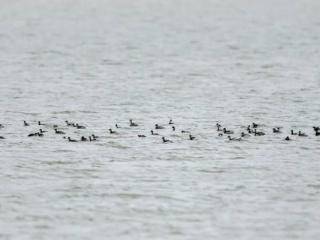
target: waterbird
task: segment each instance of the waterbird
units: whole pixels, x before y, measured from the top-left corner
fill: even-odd
[[[233,134],[234,132],[230,130],[228,130],[225,128],[223,128],[223,133],[226,134]]]
[[[217,131],[223,131],[221,129],[221,125],[218,123],[216,123]]]
[[[42,121],[38,121],[38,125],[41,126],[39,125],[44,125],[44,124],[40,122]]]
[[[117,124],[115,124],[116,129],[117,128],[122,128]]]
[[[279,127],[275,127],[277,128],[273,128],[273,133],[281,133],[281,132]]]
[[[81,139],[81,141],[88,141],[88,139],[86,137],[82,136]]]
[[[39,129],[39,132],[41,133],[45,133],[48,132],[41,129]]]
[[[139,134],[138,137],[141,138],[145,138],[147,136]]]
[[[320,127],[313,126],[314,131],[316,132],[320,131]]]
[[[152,130],[151,131],[151,135],[158,135],[160,134],[156,133]]]
[[[162,137],[163,144],[164,143],[172,143],[172,141],[168,139],[167,139],[164,137]]]
[[[285,139],[286,141],[290,141],[291,140],[289,136],[288,135]]]
[[[181,133],[190,133],[190,131],[185,130],[181,130]]]
[[[69,137],[68,136],[68,141],[71,142],[79,142],[77,141],[78,140],[72,139]]]
[[[250,135],[243,132],[242,131],[241,136],[242,138],[247,137],[251,136]]]
[[[38,135],[38,133],[31,133],[27,136],[29,137],[33,137]]]
[[[74,126],[78,129],[85,129],[86,127],[78,124],[78,123]]]
[[[137,127],[139,125],[136,123],[134,123],[132,119],[128,120],[130,121],[130,127]]]
[[[155,129],[164,129],[164,127],[158,124],[155,124]]]
[[[66,133],[62,131],[57,129],[53,129],[55,130],[55,134],[64,134]]]
[[[256,128],[260,125],[258,124],[254,122],[253,121],[252,126],[254,128]]]
[[[175,131],[176,130],[175,126],[172,126],[172,130]]]
[[[118,133],[110,128],[109,131],[110,134],[116,134]]]
[[[291,130],[291,135],[298,135],[298,133],[295,133],[294,130]]]
[[[239,138],[233,138],[230,136],[228,136],[229,141],[240,141],[243,139]]]
[[[190,134],[189,135],[189,140],[194,140],[196,138]]]
[[[320,132],[316,132],[315,135],[316,136],[320,136]]]
[[[1,136],[0,135],[0,139],[5,139],[5,137]]]
[[[300,130],[298,133],[298,136],[302,137],[306,137],[309,136],[305,133],[302,133]]]
[[[73,126],[75,124],[73,123],[72,123],[67,120],[64,122],[68,125],[66,126]]]
[[[24,119],[23,123],[24,121],[24,126],[29,126],[29,122],[28,124]]]
[[[257,136],[261,136],[265,135],[265,133],[261,131],[256,131],[258,130],[254,129],[254,135]]]
[[[169,120],[169,125],[170,125],[174,124],[172,119]]]
[[[5,127],[1,124],[0,123],[0,128],[4,128]]]

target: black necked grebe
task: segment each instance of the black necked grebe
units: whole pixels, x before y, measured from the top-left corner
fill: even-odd
[[[86,127],[78,124],[78,123],[74,126],[78,129],[86,129]]]
[[[230,130],[228,130],[225,128],[223,128],[223,133],[226,134],[233,134],[234,132]]]
[[[288,135],[285,139],[285,141],[290,141],[291,140],[289,136]]]
[[[29,126],[29,122],[28,124],[24,119],[23,123],[24,121],[24,126]]]
[[[68,136],[68,141],[71,142],[79,142],[77,141],[78,140],[72,139],[69,137]]]
[[[158,135],[160,134],[156,133],[152,130],[151,131],[151,135]]]
[[[247,137],[251,136],[250,135],[243,132],[242,131],[241,136],[242,138]]]
[[[281,133],[281,132],[279,127],[275,127],[277,128],[273,128],[273,133]]]
[[[230,136],[228,136],[229,141],[240,141],[243,139],[239,138],[233,138]]]
[[[147,136],[140,134],[137,136],[140,138],[145,138]]]
[[[196,138],[190,134],[189,135],[189,140],[194,140]]]
[[[122,128],[117,124],[115,124],[116,129],[117,128]]]
[[[118,133],[110,128],[109,131],[110,134],[116,134]]]
[[[169,125],[175,124],[174,123],[172,119],[171,118],[169,121]]]
[[[172,131],[175,131],[176,130],[175,126],[172,126]]]
[[[257,136],[264,136],[265,134],[265,133],[261,131],[256,131],[258,130],[254,129],[254,135]]]
[[[81,139],[81,141],[88,141],[88,139],[86,137],[82,136]]]
[[[302,137],[306,137],[309,136],[305,133],[302,133],[300,130],[298,133],[298,136]]]
[[[298,135],[298,133],[295,133],[294,130],[291,130],[291,135]]]
[[[258,128],[259,124],[253,122],[252,124],[252,128]]]

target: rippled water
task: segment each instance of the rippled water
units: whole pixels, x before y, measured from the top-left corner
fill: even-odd
[[[44,1],[2,0],[0,4],[0,121],[5,127],[0,132],[6,139],[0,141],[0,239],[289,239],[315,239],[319,238],[320,182],[319,146],[320,138],[312,135],[312,126],[320,124],[320,76],[319,72],[320,2],[316,0],[262,0],[258,1],[240,0],[161,1],[157,0],[84,1],[64,0]],[[228,142],[225,137],[218,137],[214,126],[218,122],[238,132],[253,121],[261,123],[267,136],[253,137],[241,142]],[[53,132],[51,124],[58,124],[73,138],[94,133],[100,137],[98,142],[69,143]],[[155,123],[166,124],[170,117],[175,121],[177,132],[173,134],[169,127],[159,132],[175,142],[171,144],[162,144],[159,137],[150,137],[149,132]],[[42,128],[50,131],[42,138],[27,138],[28,133],[38,131],[38,119],[49,125]],[[307,138],[294,137],[292,142],[282,141],[291,128],[309,133]],[[64,120],[76,121],[87,126],[85,131],[65,127]],[[126,128],[119,129],[119,135],[110,135],[107,130],[116,123]],[[196,141],[188,141],[188,137],[179,133],[180,129],[189,130],[197,137]],[[283,134],[275,135],[270,132],[273,126],[283,126]],[[127,127],[130,117],[140,124],[134,129]],[[32,126],[24,128],[22,120],[28,121]],[[136,134],[146,134],[147,138],[139,139]]]

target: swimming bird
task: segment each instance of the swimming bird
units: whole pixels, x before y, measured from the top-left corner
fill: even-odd
[[[64,122],[68,125],[66,126],[74,126],[74,123],[70,122],[67,120]]]
[[[45,125],[39,121],[38,120],[38,125]]]
[[[160,134],[156,133],[152,130],[151,131],[151,135],[158,135]]]
[[[4,128],[5,127],[1,124],[0,123],[0,128]]]
[[[305,133],[302,133],[300,130],[298,133],[298,136],[302,137],[306,137],[309,136]]]
[[[139,138],[145,138],[147,136],[143,135],[138,135]]]
[[[62,131],[57,129],[53,129],[55,130],[55,134],[64,134],[66,133]]]
[[[172,119],[169,120],[169,125],[170,125],[174,124]]]
[[[320,136],[320,132],[316,132],[315,135],[316,136]]]
[[[189,140],[194,140],[196,138],[190,134],[189,136]]]
[[[175,126],[172,126],[172,130],[175,131],[176,130]]]
[[[218,136],[221,137],[224,135],[221,133],[219,133]]]
[[[81,141],[88,141],[88,139],[86,137],[82,136],[81,139]]]
[[[163,144],[164,143],[172,143],[172,141],[168,139],[167,139],[164,137],[162,137]]]
[[[92,141],[96,141],[98,139],[91,137],[93,136],[89,136],[89,141],[91,142]]]
[[[41,133],[45,133],[48,132],[41,129],[39,129],[39,132]]]
[[[72,139],[69,137],[68,136],[68,141],[71,142],[79,142],[77,141],[78,140]]]
[[[256,131],[258,130],[254,129],[254,135],[257,136],[261,136],[265,135],[265,133],[261,131]]]
[[[29,122],[28,124],[24,119],[23,123],[24,121],[24,126],[29,126]]]
[[[190,131],[185,130],[181,130],[181,133],[190,133]]]
[[[289,136],[288,135],[285,139],[286,141],[290,141],[291,140]]]
[[[228,130],[225,128],[223,128],[223,133],[226,134],[233,134],[234,132],[230,130]]]
[[[252,128],[256,128],[260,125],[258,124],[253,122],[252,124]]]
[[[100,138],[94,134],[91,134],[92,138],[96,140],[98,138]]]
[[[132,119],[128,120],[130,121],[130,127],[137,127],[139,125],[136,123],[134,123]]]
[[[86,127],[78,124],[78,123],[74,126],[78,129],[86,129]]]
[[[298,133],[295,133],[294,130],[291,130],[291,135],[298,135]]]
[[[117,134],[117,132],[112,130],[111,127],[109,130],[110,134]]]
[[[218,123],[216,123],[217,131],[223,131],[221,129],[221,125]]]
[[[29,137],[33,137],[38,135],[38,133],[31,133],[27,136]]]
[[[230,136],[228,136],[229,141],[240,141],[243,139],[239,138],[233,138]]]
[[[317,127],[313,126],[314,131],[316,132],[320,131],[320,127]]]
[[[156,124],[155,125],[155,129],[164,129],[164,127],[160,125]]]
[[[122,128],[117,124],[115,124],[116,129],[117,128]]]
[[[5,139],[5,137],[1,136],[0,135],[0,139]]]
[[[281,132],[279,127],[275,127],[277,128],[273,128],[273,133],[281,133]]]
[[[243,132],[242,131],[241,136],[242,138],[247,137],[251,136],[250,135]]]

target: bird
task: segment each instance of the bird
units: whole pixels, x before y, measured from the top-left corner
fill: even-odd
[[[233,138],[230,136],[228,136],[229,141],[240,141],[243,139],[239,138]]]
[[[168,139],[167,139],[164,137],[162,137],[163,144],[164,143],[172,143],[172,141]]]
[[[223,133],[226,134],[233,134],[234,132],[230,130],[228,130],[225,128],[223,128]]]
[[[24,119],[23,123],[24,121],[24,126],[29,126],[29,122],[28,124]]]
[[[39,125],[44,125],[44,124],[40,122],[42,121],[38,121],[38,125],[41,126]]]
[[[185,130],[181,130],[181,133],[190,133],[190,131]]]
[[[169,120],[169,125],[170,125],[174,124],[172,119]]]
[[[39,129],[39,132],[41,133],[45,133],[48,132],[41,129]]]
[[[74,126],[78,129],[85,129],[86,127],[78,124],[78,123]]]
[[[138,137],[141,138],[145,138],[147,136],[139,134]]]
[[[260,125],[258,124],[253,122],[252,125],[253,128],[256,128]]]
[[[277,128],[273,128],[273,133],[281,133],[281,132],[279,127],[275,127]]]
[[[285,141],[290,141],[291,140],[289,136],[288,135],[285,139]]]
[[[81,139],[81,141],[88,141],[88,139],[86,137],[82,136]]]
[[[55,134],[64,134],[66,133],[62,131],[57,129],[53,129],[55,130]]]
[[[254,131],[254,135],[257,136],[261,136],[265,135],[265,133],[260,131],[257,131],[255,128]]]
[[[250,135],[243,132],[242,131],[241,136],[242,138],[247,137],[251,136]]]
[[[118,134],[118,133],[110,128],[109,131],[110,134]]]
[[[75,124],[73,123],[72,123],[67,120],[64,122],[68,125],[66,126],[73,126]]]
[[[172,131],[175,131],[176,130],[175,126],[172,126]]]
[[[164,129],[164,127],[158,124],[155,124],[155,129]]]
[[[291,135],[298,135],[298,133],[295,133],[294,130],[291,130]]]
[[[194,140],[196,138],[190,134],[189,136],[189,140]]]
[[[217,131],[223,131],[221,129],[221,125],[218,123],[216,123]]]
[[[5,139],[5,137],[1,136],[0,135],[0,139]]]
[[[68,141],[71,142],[79,142],[77,141],[78,140],[72,139],[69,137],[68,136]]]
[[[156,133],[152,130],[151,131],[151,135],[158,135],[160,134]]]
[[[117,124],[115,124],[116,129],[117,128],[122,128]]]
[[[132,119],[128,120],[130,121],[130,127],[137,127],[139,125],[135,123],[134,123]]]
[[[28,137],[33,137],[38,135],[38,133],[32,133],[28,134]]]
[[[302,137],[306,137],[309,136],[305,133],[302,133],[300,130],[298,133],[298,136]]]

